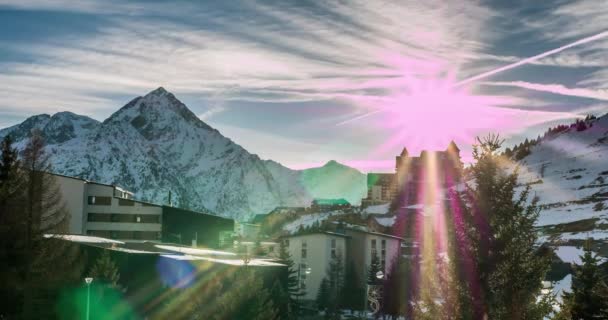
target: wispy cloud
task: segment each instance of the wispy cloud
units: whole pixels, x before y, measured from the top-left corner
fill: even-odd
[[[560,84],[541,84],[522,81],[515,81],[511,82],[483,82],[482,85],[515,87],[539,91],[562,95],[608,101],[608,89],[595,89],[573,88],[569,88]]]
[[[398,77],[435,74],[469,61],[484,47],[482,36],[477,32],[493,15],[492,11],[476,4],[457,1],[452,6],[439,1],[412,3],[408,6],[357,1],[346,4],[335,2],[320,2],[318,9],[285,5],[270,6],[260,2],[243,2],[241,8],[249,13],[247,19],[235,19],[230,12],[217,12],[188,8],[199,19],[203,19],[214,27],[206,28],[173,20],[146,19],[146,14],[156,14],[158,5],[137,3],[108,4],[102,1],[87,0],[70,7],[61,2],[31,1],[0,3],[26,9],[59,10],[63,9],[94,13],[136,13],[144,18],[128,20],[111,18],[112,24],[100,27],[95,37],[61,39],[14,48],[35,58],[33,63],[5,63],[1,82],[11,87],[20,87],[21,91],[9,90],[0,98],[0,107],[15,106],[29,96],[37,96],[48,103],[71,106],[79,104],[81,108],[97,108],[99,104],[86,101],[85,97],[143,92],[162,84],[175,92],[199,94],[204,97],[229,88],[233,88],[227,99],[262,101],[317,101],[341,99],[364,104],[379,96],[374,90],[387,91],[399,85]],[[43,108],[37,102],[35,108]]]
[[[354,1],[278,2],[271,4],[264,1],[182,2],[98,0],[68,1],[23,0],[18,1],[0,0],[0,7],[34,11],[61,11],[104,16],[91,34],[71,33],[33,42],[0,42],[1,46],[26,59],[0,58],[0,110],[11,115],[68,110],[104,118],[128,97],[162,86],[180,96],[185,95],[202,102],[196,111],[201,119],[226,128],[235,138],[252,134],[252,129],[238,130],[233,122],[229,125],[213,122],[232,112],[231,103],[248,104],[251,108],[239,109],[257,116],[254,109],[262,103],[281,103],[286,109],[297,110],[301,104],[314,102],[328,108],[342,108],[344,115],[332,113],[332,123],[320,118],[317,123],[334,124],[381,107],[395,104],[395,98],[403,94],[405,81],[412,78],[435,79],[454,73],[461,78],[519,61],[519,52],[504,54],[493,47],[510,30],[502,30],[497,23],[503,17],[488,2],[452,0],[409,1],[401,2],[352,0]],[[584,67],[588,71],[573,89],[558,83],[545,85],[524,81],[489,82],[475,90],[495,89],[479,94],[503,104],[492,104],[488,110],[510,118],[509,127],[499,128],[511,132],[521,125],[516,120],[527,114],[527,109],[544,105],[538,98],[512,90],[524,89],[577,97],[605,100],[606,92],[599,89],[608,82],[607,40],[594,43],[530,62],[534,64],[571,70]],[[548,41],[548,46],[556,47],[608,29],[608,8],[593,8],[594,1],[579,0],[558,6],[546,13],[547,19],[527,20],[523,17],[524,27],[539,35],[533,40]],[[571,117],[572,113],[554,113],[546,111],[534,113],[534,125],[550,119]],[[316,150],[320,144],[299,143],[286,137],[282,143],[292,143],[307,150]],[[258,148],[271,158],[269,146],[249,141],[253,152]],[[470,129],[468,136],[491,128],[490,121]],[[291,164],[298,150],[282,152]],[[326,135],[334,135],[337,131],[351,128],[331,126]],[[265,140],[277,142],[279,136],[272,134]],[[310,152],[323,158],[331,152]],[[296,113],[287,121],[299,122]]]

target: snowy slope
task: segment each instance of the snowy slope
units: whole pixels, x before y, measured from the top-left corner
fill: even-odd
[[[278,206],[308,206],[314,197],[332,198],[339,197],[357,203],[365,192],[365,176],[354,169],[337,164],[316,169],[299,171],[289,169],[273,161],[263,161],[203,122],[172,94],[159,87],[145,96],[134,99],[101,123],[89,118],[66,112],[58,113],[52,116],[44,115],[32,116],[19,125],[0,130],[0,137],[10,133],[17,142],[16,147],[22,148],[31,130],[36,128],[42,130],[55,172],[101,182],[119,185],[135,192],[137,198],[158,203],[166,203],[170,191],[173,203],[181,207],[197,210],[210,210],[225,216],[244,219],[255,214],[266,213]]]
[[[584,239],[591,236],[597,239],[608,239],[608,114],[588,123],[592,126],[583,131],[577,131],[576,128],[571,128],[550,140],[543,141],[531,149],[531,154],[520,161],[520,184],[530,184],[533,195],[538,196],[542,207],[536,226],[542,227],[546,234],[554,240]]]

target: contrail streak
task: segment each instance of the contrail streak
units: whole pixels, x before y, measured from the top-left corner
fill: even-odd
[[[459,82],[454,85],[459,86],[478,80],[488,77],[497,73],[512,69],[521,65],[530,63],[543,58],[560,52],[570,48],[601,39],[607,37],[608,37],[608,31],[605,31],[598,34],[584,38],[574,42],[545,52],[519,61],[499,68],[494,70],[489,71],[466,79]]]
[[[545,52],[531,57],[526,58],[514,63],[489,71],[480,74],[460,81],[453,85],[453,87],[457,87],[482,79],[489,77],[498,73],[512,69],[522,65],[530,63],[543,58],[577,46],[598,40],[608,37],[608,30],[595,35],[587,37],[554,49]],[[341,122],[335,125],[338,126],[342,125],[362,119],[380,112],[383,110],[376,110]]]
[[[336,126],[339,126],[362,119],[377,113],[381,112],[383,110],[377,110],[370,112],[347,120],[337,123]]]

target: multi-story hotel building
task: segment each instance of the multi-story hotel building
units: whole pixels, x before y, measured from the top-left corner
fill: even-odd
[[[323,231],[307,234],[302,234],[285,237],[283,239],[293,260],[299,277],[300,287],[305,290],[304,300],[314,300],[322,280],[327,276],[330,262],[338,256],[340,256],[345,271],[347,267],[353,267],[359,283],[365,283],[373,255],[377,257],[381,265],[381,271],[388,275],[391,264],[399,257],[402,238],[386,234],[365,231],[357,229],[345,229],[334,232]]]
[[[411,157],[405,147],[400,155],[396,156],[395,165],[395,173],[368,173],[367,177],[368,193],[366,198],[361,201],[364,206],[382,204],[391,202],[398,196],[406,198],[406,203],[416,203],[417,192],[422,188],[429,178],[429,169],[434,170],[433,174],[440,186],[444,186],[449,180],[459,181],[462,169],[462,163],[460,159],[460,150],[452,140],[445,151],[422,151],[418,157]]]
[[[172,242],[189,245],[203,244],[214,246],[218,245],[220,232],[233,229],[234,220],[202,213],[140,201],[133,199],[133,193],[114,185],[104,184],[62,175],[54,175],[70,215],[69,233],[77,235],[88,235],[131,242],[154,241]]]

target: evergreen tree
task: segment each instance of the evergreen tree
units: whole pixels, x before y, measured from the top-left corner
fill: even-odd
[[[537,233],[534,227],[539,211],[536,205],[538,198],[528,202],[529,187],[518,193],[515,189],[517,185],[517,171],[510,173],[504,172],[499,165],[497,151],[503,143],[497,135],[490,135],[483,139],[478,139],[478,144],[473,147],[473,156],[476,162],[471,171],[476,185],[462,195],[468,204],[461,206],[464,212],[464,246],[468,246],[466,251],[474,255],[468,262],[472,264],[466,267],[475,275],[472,283],[463,283],[460,289],[462,306],[474,310],[463,310],[462,314],[474,314],[473,318],[504,319],[542,319],[551,312],[551,298],[540,294],[544,277],[550,266],[550,251],[544,247],[536,248]],[[478,292],[472,291],[478,286]]]
[[[327,273],[327,277],[329,288],[329,297],[327,300],[327,314],[330,318],[334,319],[340,319],[340,304],[342,292],[341,290],[344,286],[344,269],[342,256],[339,251],[331,260],[328,267]]]
[[[370,284],[377,284],[378,282],[377,274],[380,270],[381,272],[381,267],[379,259],[376,252],[374,252],[373,256],[372,254],[370,265],[368,269],[367,276],[367,283]]]
[[[364,308],[365,292],[365,288],[364,279],[361,279],[357,276],[355,268],[354,263],[352,263],[347,266],[345,273],[344,281],[344,285],[341,291],[341,306],[343,309],[347,309],[355,311],[362,311]]]
[[[328,306],[328,301],[330,298],[330,291],[329,280],[325,277],[324,277],[321,282],[318,290],[316,298],[316,302],[318,310],[322,311],[326,311]]]
[[[299,306],[298,302],[300,297],[303,295],[301,291],[298,276],[298,271],[295,267],[294,263],[288,249],[285,241],[281,241],[279,249],[279,263],[286,265],[285,277],[281,277],[281,284],[288,297],[288,317],[285,319],[291,319],[296,318],[299,311]]]
[[[405,317],[407,310],[407,303],[404,303],[412,298],[408,296],[410,273],[410,261],[405,261],[398,258],[392,264],[389,272],[386,277],[386,281],[384,281],[383,295],[381,305],[382,314],[397,318],[401,316]]]
[[[30,319],[53,318],[55,297],[58,293],[59,289],[67,285],[80,283],[83,266],[79,246],[54,238],[48,234],[61,234],[67,231],[69,216],[53,176],[47,173],[50,169],[48,158],[44,151],[44,143],[39,131],[34,131],[23,152],[23,158],[17,161],[17,153],[12,147],[10,138],[5,137],[2,143],[2,162],[0,166],[0,205],[2,210],[0,214],[0,254],[3,266],[2,274],[3,290],[10,292],[2,302],[4,308],[0,311],[3,317],[14,318],[19,314],[21,319]]]
[[[289,303],[289,296],[283,287],[279,280],[275,280],[270,292],[272,302],[276,307],[277,315],[277,319],[295,319],[295,315],[293,314],[289,308],[290,304]]]
[[[22,251],[23,243],[22,238],[24,233],[23,218],[18,213],[22,212],[25,181],[23,170],[19,170],[20,163],[17,157],[17,151],[12,145],[12,139],[8,135],[3,138],[0,148],[0,190],[0,281],[0,297],[0,318],[11,318],[16,317],[22,305],[23,282],[22,267],[25,263],[25,258]]]
[[[565,305],[562,312],[565,319],[608,319],[608,287],[606,283],[606,279],[602,274],[598,266],[599,258],[592,252],[589,239],[584,249],[584,253],[581,257],[582,261],[582,265],[575,268],[575,272],[572,281],[572,292],[563,292],[563,300]]]
[[[23,296],[23,319],[47,318],[54,308],[50,307],[54,301],[48,299],[61,287],[71,283],[80,283],[83,266],[79,247],[66,241],[48,238],[47,234],[60,234],[68,232],[69,214],[61,197],[61,193],[54,177],[47,173],[52,170],[48,158],[44,150],[44,141],[39,131],[34,131],[23,152],[23,168],[25,172],[25,191],[22,211],[17,213],[22,215],[24,225],[23,244],[23,253],[25,261],[22,271],[24,287]]]
[[[99,281],[111,287],[117,288],[120,276],[117,267],[112,259],[110,254],[110,250],[103,250],[93,266],[90,272],[90,276],[94,278],[97,281]]]
[[[235,273],[230,280],[230,285],[221,296],[217,298],[217,309],[201,316],[200,319],[207,319],[211,317],[213,319],[233,319],[272,320],[278,318],[278,312],[269,292],[263,286],[262,280],[256,272],[250,268],[244,268],[245,270]]]

